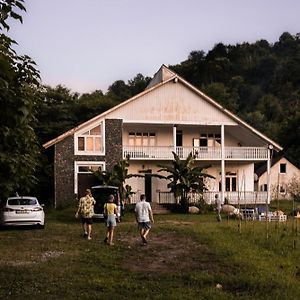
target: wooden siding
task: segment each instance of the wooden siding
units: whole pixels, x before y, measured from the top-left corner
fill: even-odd
[[[127,104],[127,105],[113,111],[106,116],[108,118],[118,118],[123,119],[124,123],[129,122],[152,123],[189,124],[195,124],[212,125],[219,124],[236,125],[238,124],[221,111],[179,82],[175,83],[172,81],[157,89],[153,90],[152,93],[145,94],[140,98]]]

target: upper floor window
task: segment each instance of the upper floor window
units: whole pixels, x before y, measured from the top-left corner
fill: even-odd
[[[78,135],[77,138],[76,148],[77,152],[82,153],[96,153],[103,152],[103,128],[102,123]]]
[[[280,166],[280,173],[286,173],[286,164],[285,163],[281,163]]]
[[[195,148],[196,147],[195,145],[199,144],[200,147],[217,147],[221,145],[221,135],[219,134],[208,134],[204,133],[206,134],[201,134],[200,137],[199,142],[197,142],[195,138],[193,142]]]
[[[129,132],[129,146],[145,146],[143,147],[151,146],[155,146],[156,144],[156,134],[153,132]]]

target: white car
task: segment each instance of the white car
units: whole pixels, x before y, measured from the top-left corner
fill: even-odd
[[[11,226],[30,225],[34,225],[39,227],[43,229],[45,225],[45,215],[43,207],[39,203],[37,197],[23,196],[18,196],[14,197],[9,197],[1,208],[0,224],[3,226]]]

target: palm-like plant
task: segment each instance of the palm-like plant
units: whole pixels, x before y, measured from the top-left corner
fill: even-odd
[[[135,177],[144,177],[144,175],[138,174],[130,174],[128,173],[129,163],[130,158],[128,157],[125,159],[121,160],[116,164],[114,166],[111,172],[107,171],[98,171],[94,172],[94,174],[97,178],[99,180],[100,184],[117,186],[119,189],[121,200],[124,204],[125,199],[130,195],[134,193],[132,192],[131,191],[131,187],[128,185],[125,186],[125,181],[130,178]]]
[[[174,151],[173,153],[174,159],[171,163],[171,165],[159,165],[160,169],[159,168],[158,173],[163,171],[169,173],[169,175],[160,177],[167,179],[171,182],[168,185],[175,197],[176,198],[180,198],[180,202],[182,206],[187,206],[189,198],[189,193],[194,192],[202,194],[206,188],[203,179],[207,177],[214,178],[214,177],[208,174],[203,172],[204,169],[208,167],[208,166],[205,167],[195,166],[194,156],[190,153],[185,160],[181,160],[178,155]]]

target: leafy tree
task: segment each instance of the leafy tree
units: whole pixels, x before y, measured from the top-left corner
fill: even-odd
[[[119,102],[108,96],[105,96],[101,90],[97,90],[90,93],[86,93],[80,96],[77,103],[76,104],[73,109],[74,109],[75,117],[77,125],[78,124],[83,122],[99,114],[100,114],[109,109],[115,105],[117,105]]]
[[[194,157],[191,152],[185,160],[181,160],[179,156],[174,152],[173,153],[174,159],[171,163],[171,165],[158,165],[162,168],[157,171],[160,172],[166,172],[170,174],[168,176],[160,176],[170,181],[168,185],[175,198],[180,198],[180,202],[184,210],[188,207],[189,197],[189,193],[194,192],[202,194],[206,188],[203,179],[208,177],[213,179],[214,177],[202,171],[204,168],[199,166],[195,166]]]
[[[37,113],[37,123],[35,129],[40,139],[41,143],[43,143],[61,134],[67,130],[75,126],[76,122],[76,118],[74,115],[74,110],[76,106],[78,99],[78,93],[73,93],[67,88],[61,85],[55,86],[57,87],[44,86],[40,93],[41,101],[37,104],[35,108]]]
[[[110,87],[109,85],[108,91],[106,95],[116,100],[120,101],[124,101],[130,98],[131,96],[130,90],[129,88],[123,80],[117,80],[119,81],[115,81]]]
[[[130,92],[131,96],[132,96],[136,95],[145,90],[151,79],[152,78],[146,77],[139,73],[133,79],[128,81],[128,85]]]
[[[0,32],[0,109],[1,113],[0,124],[0,197],[6,197],[14,191],[18,191],[22,192],[27,191],[35,184],[37,180],[34,173],[38,165],[39,147],[33,127],[35,121],[34,110],[34,106],[39,99],[37,91],[39,87],[39,73],[35,67],[35,63],[26,55],[20,56],[12,49],[15,42],[4,34]],[[25,10],[22,1],[0,1],[0,31],[9,29],[7,22],[8,17],[22,21],[22,17],[14,9]]]
[[[131,178],[134,177],[144,177],[143,175],[137,174],[129,174],[128,170],[130,158],[129,159],[129,155],[126,159],[121,160],[116,164],[113,167],[112,171],[98,171],[94,172],[94,174],[99,181],[100,184],[117,186],[119,189],[121,200],[124,204],[127,198],[132,194],[130,186],[125,184],[126,180]]]
[[[24,1],[22,0],[0,0],[0,30],[4,29],[9,30],[10,28],[7,21],[10,18],[16,19],[20,21],[22,24],[23,20],[20,14],[21,11],[26,11],[26,9],[24,5],[23,6]]]

